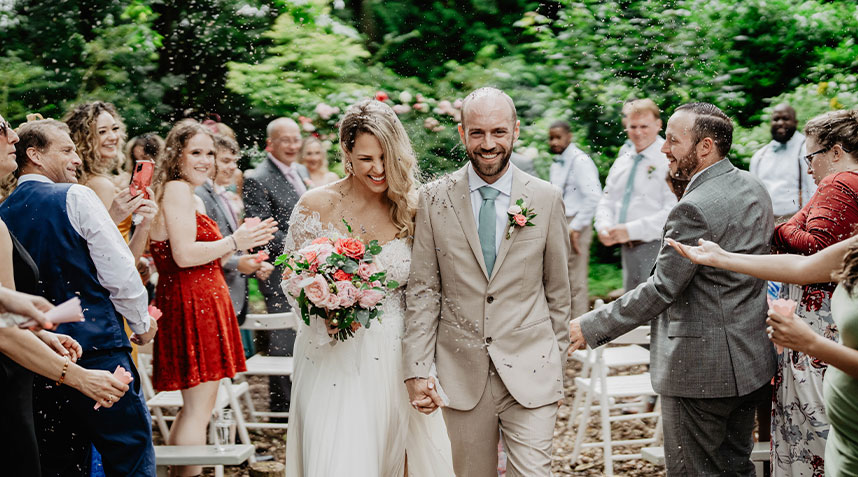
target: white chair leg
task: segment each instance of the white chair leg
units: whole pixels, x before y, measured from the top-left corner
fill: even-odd
[[[607,374],[605,366],[599,366],[598,371],[601,391],[600,400],[601,431],[603,444],[604,471],[606,476],[611,477],[614,475],[613,470],[612,437],[611,436],[610,411],[607,394]]]
[[[215,477],[224,477],[224,466],[222,465],[219,465],[215,466]]]
[[[169,441],[169,429],[162,410],[156,407],[152,409],[152,412],[155,416],[159,430],[163,438],[165,443]]]

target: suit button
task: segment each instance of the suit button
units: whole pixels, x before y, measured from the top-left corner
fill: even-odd
[[[488,345],[490,345],[492,342],[492,338],[490,337],[486,337],[485,339],[485,343]]]
[[[494,299],[493,296],[489,296],[487,299],[487,301],[489,304],[493,303]]]

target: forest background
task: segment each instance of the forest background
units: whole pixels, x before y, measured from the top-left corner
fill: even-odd
[[[333,169],[341,171],[335,132],[338,117],[347,106],[360,98],[377,97],[395,107],[413,142],[424,181],[460,166],[465,158],[455,128],[458,117],[457,101],[477,86],[494,85],[507,91],[516,102],[523,130],[516,150],[534,158],[538,173],[545,179],[551,160],[547,145],[547,125],[560,118],[572,123],[575,143],[591,154],[604,179],[625,137],[619,118],[622,102],[635,97],[651,97],[662,108],[664,121],[676,106],[689,101],[709,101],[723,108],[737,123],[731,160],[745,167],[752,153],[771,139],[767,120],[771,107],[784,100],[797,108],[800,124],[823,111],[858,106],[858,8],[854,1],[722,0],[531,1],[525,0],[269,0],[51,0],[0,0],[0,112],[15,126],[30,112],[59,119],[76,102],[98,99],[116,104],[132,136],[152,131],[165,135],[173,122],[184,117],[206,118],[214,113],[235,130],[245,151],[241,167],[249,168],[262,157],[266,122],[277,116],[295,117],[306,131],[324,139]],[[618,249],[605,249],[594,239],[591,269],[591,293],[599,295],[619,286]]]

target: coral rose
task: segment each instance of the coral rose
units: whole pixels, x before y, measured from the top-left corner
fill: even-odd
[[[359,301],[358,299],[359,305],[363,308],[371,308],[376,306],[384,297],[384,292],[379,290],[371,289],[367,289],[363,290],[360,290]]]
[[[358,299],[359,291],[350,281],[337,281],[336,285],[338,292],[337,294],[341,307],[346,308],[353,306]]]
[[[352,238],[346,238],[344,239],[337,239],[334,245],[337,252],[338,253],[357,260],[363,257],[365,250],[364,244],[359,240]]]
[[[522,227],[526,225],[527,221],[527,219],[524,215],[519,214],[515,215],[514,214],[514,219],[517,225]]]
[[[338,270],[331,276],[333,277],[335,281],[339,282],[344,281],[350,281],[352,277],[352,275],[347,273],[342,270]]]
[[[307,298],[313,303],[318,306],[323,306],[323,304],[330,294],[330,292],[327,281],[320,275],[316,275],[311,283],[304,287],[304,291]]]

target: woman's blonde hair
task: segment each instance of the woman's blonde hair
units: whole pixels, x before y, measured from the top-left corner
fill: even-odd
[[[303,140],[302,146],[299,153],[298,159],[298,163],[304,164],[304,158],[306,151],[307,147],[311,144],[317,144],[320,146],[322,159],[322,168],[327,170],[328,166],[328,161],[327,154],[320,139],[314,136],[309,136]]]
[[[79,180],[81,184],[86,184],[90,176],[115,173],[124,161],[123,154],[123,148],[126,138],[126,129],[125,125],[113,104],[101,101],[79,104],[66,114],[63,121],[69,126],[71,138],[75,144],[78,155],[81,159],[82,165],[79,171]],[[119,127],[119,140],[117,146],[117,157],[113,159],[102,158],[98,150],[99,142],[97,129],[97,117],[104,112],[108,112],[114,119]]]
[[[183,179],[181,172],[181,160],[184,150],[190,139],[200,133],[210,137],[214,142],[214,137],[210,129],[192,119],[183,119],[174,125],[168,134],[160,158],[157,162],[158,166],[154,182],[155,201],[160,203],[164,187],[170,181]]]
[[[417,163],[409,137],[394,111],[387,104],[374,100],[364,100],[349,107],[346,111],[339,128],[340,147],[346,161],[353,150],[357,137],[363,133],[372,134],[379,142],[382,148],[387,187],[386,196],[391,203],[390,218],[398,229],[397,238],[413,237],[417,198],[416,190],[417,182],[415,178]]]

